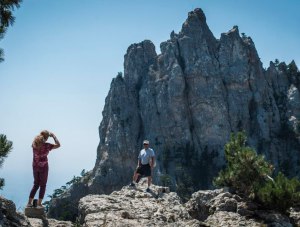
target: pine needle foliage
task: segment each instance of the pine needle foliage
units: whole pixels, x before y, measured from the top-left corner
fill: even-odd
[[[12,142],[8,140],[7,139],[6,135],[0,134],[0,168],[1,168],[5,158],[7,157],[9,153],[12,149]],[[5,183],[4,179],[2,178],[0,178],[0,189],[2,189]]]
[[[0,40],[3,39],[4,35],[6,32],[8,27],[13,25],[15,21],[15,17],[14,17],[12,12],[13,12],[15,8],[19,8],[22,1],[23,0],[0,0]],[[3,49],[0,48],[0,62],[4,61],[4,53]]]
[[[225,186],[230,188],[234,191],[249,197],[254,197],[256,189],[265,181],[266,176],[271,175],[273,171],[273,167],[266,161],[262,155],[257,155],[254,149],[246,146],[246,136],[244,132],[238,132],[236,135],[232,134],[229,142],[225,146],[225,156],[227,163],[227,167],[219,172],[219,175],[215,178],[213,183],[217,186]]]
[[[217,186],[230,188],[235,192],[243,195],[260,203],[264,208],[275,209],[285,213],[289,207],[300,205],[300,182],[297,178],[289,179],[285,177],[283,173],[279,172],[275,179],[271,178],[274,169],[272,165],[266,161],[262,155],[257,155],[254,149],[246,146],[246,136],[244,132],[239,132],[236,134],[232,134],[229,142],[225,146],[225,155],[227,166],[225,169],[220,171],[218,176],[215,178],[213,183]]]
[[[283,173],[279,172],[277,176],[275,177],[274,181],[270,181],[266,182],[264,186],[258,189],[257,194],[257,199],[268,208],[272,209],[274,207],[282,212],[284,212],[289,208],[296,205],[299,205],[300,201],[300,181],[296,178],[289,179],[285,177]]]

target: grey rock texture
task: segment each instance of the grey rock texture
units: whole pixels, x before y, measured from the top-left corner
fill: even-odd
[[[72,227],[74,226],[71,222],[67,221],[60,221],[53,219],[47,219],[47,221],[46,222],[40,219],[36,218],[28,218],[29,221],[32,227],[46,227],[44,226],[51,227]]]
[[[13,227],[11,226],[18,227],[27,227],[31,226],[27,218],[22,214],[16,211],[16,207],[14,203],[10,200],[5,199],[5,198],[0,196],[0,226],[3,227]]]
[[[74,226],[71,222],[67,221],[60,221],[53,219],[47,219],[47,225],[45,226],[50,227],[72,227]],[[33,218],[28,218],[29,221],[32,227],[44,227],[45,225],[41,219]]]
[[[258,205],[244,200],[238,196],[230,193],[223,189],[219,190],[215,190],[199,191],[193,194],[191,199],[187,203],[183,204],[177,194],[164,187],[153,185],[150,193],[145,193],[146,184],[142,184],[135,187],[124,186],[120,191],[115,191],[109,195],[89,195],[82,198],[79,202],[79,210],[80,224],[85,227],[102,226],[196,226],[216,226],[252,226],[250,227],[272,226],[292,227],[300,219],[299,211],[293,210],[290,217],[271,210],[260,210]]]
[[[82,225],[86,227],[99,226],[196,226],[200,226],[200,222],[198,220],[192,219],[184,206],[180,203],[180,199],[176,193],[172,192],[165,188],[157,186],[153,186],[150,193],[145,192],[146,184],[144,185],[133,188],[126,186],[119,191],[115,191],[109,195],[89,195],[83,198],[79,202],[79,215]]]
[[[60,221],[53,219],[47,219],[42,209],[32,208],[25,208],[25,214],[32,217],[39,217],[37,218],[28,218],[22,213],[16,211],[16,207],[14,203],[12,201],[0,196],[0,227],[45,227],[43,226],[52,227],[70,227],[74,226],[72,222],[66,221]]]
[[[236,195],[230,193],[223,189],[221,190],[213,190],[199,191],[194,193],[189,201],[184,205],[192,217],[210,226],[257,226],[277,226],[292,227],[296,223],[295,220],[299,220],[299,211],[294,210],[289,217],[275,211],[269,210],[261,210],[258,205],[250,201],[245,200]]]
[[[283,64],[277,65],[271,62],[268,70],[263,68],[254,44],[250,37],[240,36],[237,25],[226,33],[222,33],[220,39],[215,38],[207,25],[205,16],[200,8],[190,12],[179,33],[171,32],[170,39],[160,44],[161,53],[157,55],[153,43],[148,40],[129,46],[124,61],[124,76],[119,75],[112,80],[110,90],[106,98],[102,121],[99,128],[100,142],[98,147],[96,164],[86,183],[82,183],[84,190],[80,192],[75,190],[63,198],[73,202],[79,201],[83,194],[107,194],[119,189],[130,181],[137,162],[137,158],[143,139],[148,139],[157,156],[157,164],[153,174],[155,183],[169,186],[183,197],[199,189],[208,189],[212,187],[212,180],[224,165],[224,145],[229,139],[230,133],[245,130],[248,137],[248,143],[273,163],[277,171],[282,171],[288,176],[295,176],[299,174],[300,152],[299,140],[300,136],[299,129],[300,105],[299,84],[295,78],[289,76],[286,68]],[[59,213],[59,208],[54,205],[51,209]]]

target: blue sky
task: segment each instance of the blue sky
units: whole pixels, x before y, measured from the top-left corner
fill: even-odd
[[[82,169],[89,170],[93,168],[96,158],[96,151],[99,140],[98,127],[101,121],[105,98],[109,90],[111,81],[123,68],[124,55],[129,45],[149,38],[155,45],[158,53],[160,43],[168,39],[172,30],[178,33],[189,12],[195,8],[202,8],[206,16],[208,25],[217,39],[220,34],[229,30],[235,25],[239,25],[239,30],[252,37],[264,67],[268,67],[269,61],[277,58],[288,63],[293,59],[300,65],[299,49],[300,27],[298,23],[300,19],[300,1],[296,0],[283,1],[275,0],[225,0],[151,0],[91,0],[87,1],[71,0],[25,0],[19,9],[15,10],[16,21],[13,27],[10,27],[4,39],[0,41],[0,47],[5,50],[5,62],[0,64],[0,133],[6,134],[14,144],[14,148],[1,169],[1,177],[6,178],[6,186],[0,194],[14,201],[19,209],[24,207],[33,181],[31,165],[32,159],[31,141],[43,129],[54,131],[63,146],[49,155],[50,171],[46,194],[52,194],[53,190],[63,185],[75,175],[79,175]]]

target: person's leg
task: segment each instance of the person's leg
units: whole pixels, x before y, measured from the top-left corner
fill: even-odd
[[[151,169],[150,165],[147,165],[146,174],[146,175],[148,179],[148,185],[147,192],[150,191],[150,187],[152,182],[152,178]]]
[[[143,170],[142,166],[138,167],[135,171],[133,176],[133,180],[131,184],[132,185],[134,185],[134,183],[138,183],[141,178],[141,177]]]
[[[139,174],[135,171],[133,177],[133,182],[136,182]]]
[[[152,176],[148,176],[148,188],[150,188],[152,181]]]
[[[42,201],[44,197],[46,189],[46,187],[48,176],[48,168],[47,168],[42,172],[40,174],[40,185],[39,198],[37,204],[38,206],[42,206]]]
[[[137,172],[136,174],[136,170],[135,169],[132,179],[132,181],[129,186],[135,186],[135,181]]]
[[[40,182],[38,181],[40,181],[39,172],[35,169],[33,169],[34,183],[34,184],[31,190],[29,197],[28,204],[26,205],[32,205],[32,202],[37,191],[39,187]]]
[[[139,183],[140,179],[141,181],[142,175],[141,174],[137,174],[136,183]]]

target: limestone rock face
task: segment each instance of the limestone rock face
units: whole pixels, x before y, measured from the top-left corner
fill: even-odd
[[[282,171],[290,177],[299,174],[300,149],[299,136],[300,99],[298,86],[289,79],[286,71],[271,63],[267,71],[263,67],[251,37],[241,36],[236,25],[219,39],[214,37],[206,23],[206,17],[200,8],[190,12],[179,33],[172,32],[169,40],[160,44],[161,54],[157,55],[153,44],[148,40],[130,46],[125,56],[124,67],[124,77],[118,76],[112,81],[103,112],[103,119],[99,127],[100,139],[97,160],[92,175],[89,191],[93,193],[108,193],[120,187],[129,181],[136,166],[137,158],[143,139],[150,139],[150,146],[156,151],[157,161],[154,177],[157,183],[162,183],[162,178],[167,177],[171,178],[170,187],[174,190],[180,185],[191,188],[191,192],[201,188],[210,188],[212,180],[224,164],[223,146],[229,139],[230,133],[245,130],[248,137],[248,143],[275,165],[277,171]]]
[[[267,159],[274,164],[276,171],[282,171],[288,176],[295,176],[299,174],[300,151],[300,105],[299,84],[289,77],[285,66],[272,63],[266,71],[263,67],[251,37],[240,36],[237,25],[226,33],[222,33],[220,39],[215,38],[207,25],[205,16],[201,8],[190,12],[179,33],[171,32],[170,39],[160,44],[161,53],[157,55],[154,44],[148,40],[129,46],[124,61],[124,76],[119,75],[112,80],[110,90],[106,98],[102,121],[99,128],[100,142],[98,147],[96,164],[89,176],[88,183],[82,184],[85,189],[84,193],[73,190],[69,195],[69,201],[76,202],[85,194],[107,194],[119,189],[130,182],[137,162],[137,157],[144,139],[150,140],[150,146],[155,150],[157,163],[153,175],[155,184],[168,184],[172,190],[177,190],[182,197],[197,190],[211,188],[212,180],[224,165],[224,145],[229,139],[231,133],[244,130],[248,137],[248,143],[260,154],[264,154]],[[58,211],[54,205],[52,209]]]

